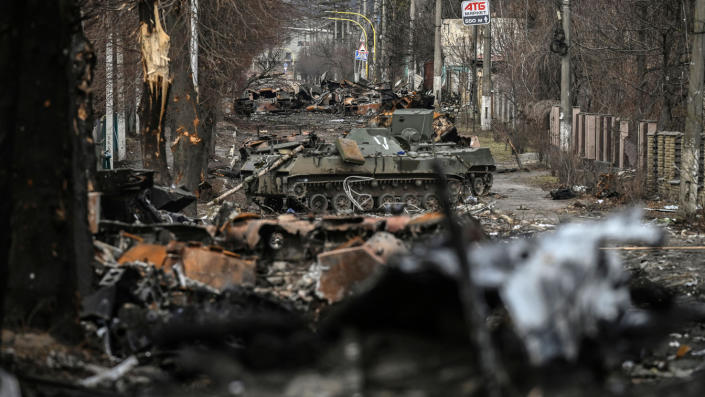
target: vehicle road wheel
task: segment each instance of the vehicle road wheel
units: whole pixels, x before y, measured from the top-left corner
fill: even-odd
[[[371,195],[367,194],[363,194],[359,196],[358,203],[362,209],[363,212],[368,212],[373,210],[374,208],[374,199]]]
[[[312,211],[319,213],[325,212],[328,208],[328,199],[322,194],[316,194],[311,197],[309,206]]]
[[[338,193],[333,197],[332,204],[334,209],[339,212],[346,211],[350,211],[352,203],[345,193]]]
[[[384,195],[380,196],[378,202],[379,202],[379,206],[383,206],[386,204],[390,204],[390,205],[395,202],[395,199],[393,195],[389,194],[382,194]]]
[[[449,181],[448,186],[451,197],[452,200],[456,197],[460,196],[462,190],[461,188],[461,184],[457,181]]]
[[[304,198],[306,194],[307,191],[306,186],[304,183],[298,183],[294,184],[291,190],[293,196],[299,200]]]
[[[436,211],[441,208],[440,207],[440,202],[438,198],[435,194],[429,193],[424,196],[423,204],[425,209],[432,211]]]
[[[486,194],[490,193],[491,188],[493,184],[493,174],[489,173],[488,173],[484,176],[483,180],[484,179],[485,188],[484,193]]]
[[[405,194],[402,199],[403,202],[407,205],[411,207],[416,207],[420,208],[421,204],[419,199],[417,195],[409,193],[410,194]]]
[[[472,178],[472,180],[471,185],[473,194],[477,197],[481,196],[484,194],[485,190],[485,182],[483,178],[481,177],[476,177],[476,176]]]

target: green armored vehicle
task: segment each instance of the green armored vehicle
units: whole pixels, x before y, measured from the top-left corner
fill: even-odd
[[[252,146],[241,151],[244,160],[240,175],[250,181],[245,187],[247,196],[275,210],[295,209],[322,212],[371,211],[388,204],[403,203],[409,208],[435,210],[440,206],[435,187],[437,181],[433,168],[434,161],[439,161],[448,178],[452,199],[456,201],[470,194],[478,196],[488,193],[492,185],[495,162],[488,148],[461,147],[453,142],[443,142],[433,132],[433,110],[419,109],[404,109],[393,112],[391,128],[353,128],[345,138],[337,138],[334,144],[322,141],[313,135],[308,138],[279,143],[270,141],[264,147]],[[298,152],[286,161],[273,167],[276,162],[294,150]]]

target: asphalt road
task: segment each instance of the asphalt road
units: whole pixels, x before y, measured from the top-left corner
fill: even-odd
[[[511,212],[520,220],[524,219],[536,222],[543,222],[553,224],[559,223],[562,211],[572,205],[577,199],[561,200],[551,200],[549,192],[531,183],[535,178],[550,175],[548,170],[533,170],[531,171],[519,171],[495,174],[492,192],[499,194],[502,198],[496,198],[496,208],[507,212]]]

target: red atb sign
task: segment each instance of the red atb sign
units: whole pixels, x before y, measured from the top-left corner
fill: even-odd
[[[461,6],[462,8],[462,13],[463,23],[466,25],[481,25],[490,23],[490,7],[489,0],[471,0],[469,1],[463,1]]]

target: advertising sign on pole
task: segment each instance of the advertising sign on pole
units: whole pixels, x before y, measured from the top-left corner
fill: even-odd
[[[462,16],[464,25],[482,25],[490,23],[490,7],[489,0],[470,0],[468,1],[463,1],[461,5]]]

